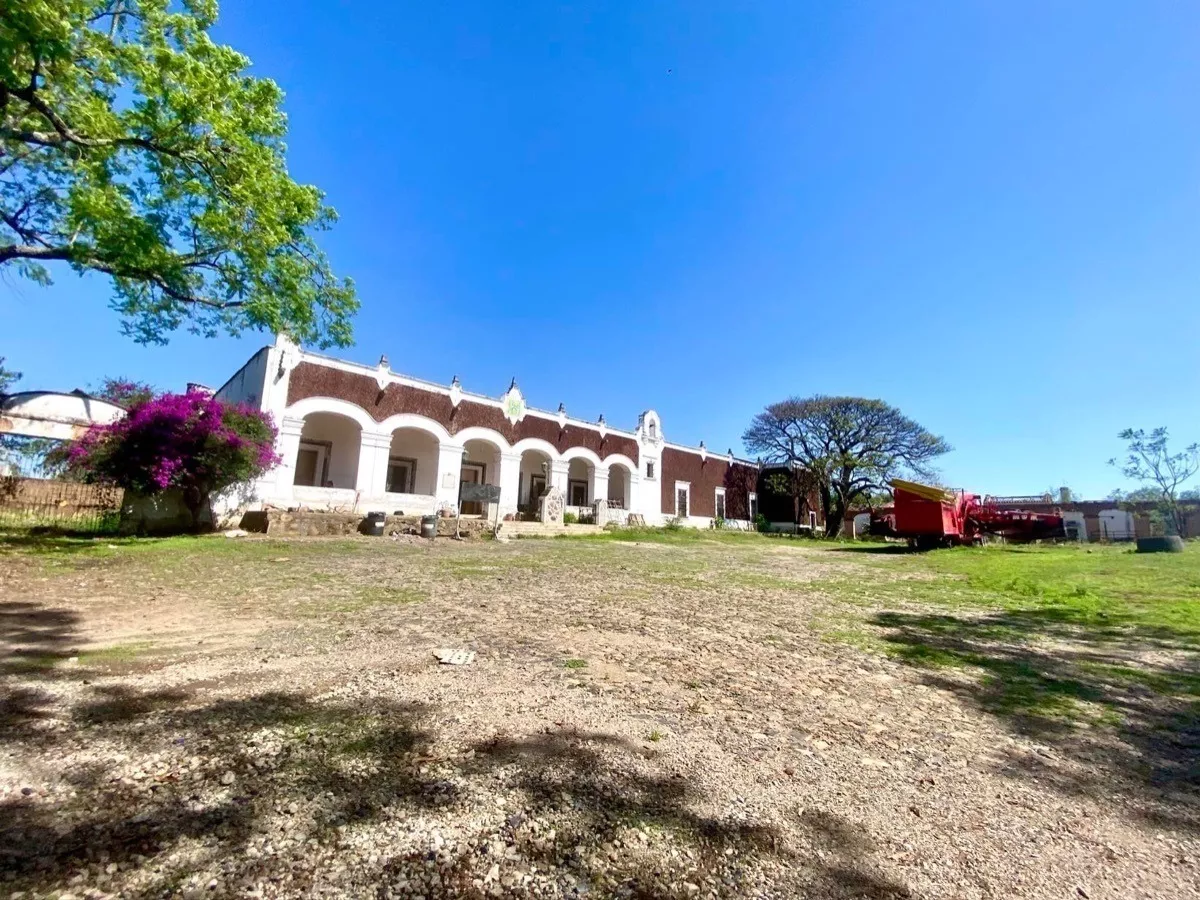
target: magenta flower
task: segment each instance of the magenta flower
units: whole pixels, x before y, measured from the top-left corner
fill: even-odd
[[[68,452],[68,464],[87,480],[113,483],[130,490],[152,495],[170,489],[180,489],[188,505],[205,503],[210,495],[237,483],[257,478],[280,462],[273,447],[277,432],[270,416],[243,404],[231,405],[200,391],[181,394],[164,394],[132,405],[126,417],[108,425],[92,426]]]

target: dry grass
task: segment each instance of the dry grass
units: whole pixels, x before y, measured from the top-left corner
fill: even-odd
[[[1154,569],[1092,576],[1086,566],[1121,567],[1117,556],[889,556],[748,536],[643,534],[616,538],[475,544],[340,540],[9,541],[0,551],[0,664],[5,690],[0,736],[0,891],[94,890],[132,898],[195,891],[211,896],[382,895],[474,895],[955,897],[1178,896],[1194,890],[1197,857],[1196,648],[1176,613],[1154,623]],[[1196,588],[1188,558],[1162,580],[1173,604]],[[473,666],[439,667],[431,654],[438,646],[476,649]],[[1062,578],[1067,565],[1087,591],[1036,588]],[[1017,592],[993,567],[1020,566]]]

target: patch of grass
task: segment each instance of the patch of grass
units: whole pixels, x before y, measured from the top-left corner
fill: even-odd
[[[653,729],[648,736],[648,740],[651,742],[661,742],[666,735],[658,729]]]
[[[7,656],[0,667],[0,671],[18,675],[42,672],[53,668],[58,664],[64,661],[67,657],[61,654],[29,651],[25,652],[18,650]]]
[[[936,551],[875,560],[905,573],[939,576],[931,578],[912,578],[870,585],[877,600],[899,595],[905,599],[956,607],[980,607],[1040,613],[1042,617],[1101,638],[1131,632],[1169,636],[1191,646],[1200,647],[1200,547],[1193,543],[1181,554],[1136,554],[1127,546],[1097,545],[1006,545]]]
[[[923,554],[889,554],[849,547],[828,548],[853,554],[875,577],[822,582],[816,589],[839,602],[839,611],[826,613],[830,627],[821,627],[824,636],[886,653],[905,663],[930,671],[935,682],[968,696],[984,710],[1031,728],[1053,729],[1076,723],[1119,724],[1138,729],[1141,722],[1158,718],[1157,705],[1170,699],[1194,705],[1200,693],[1200,675],[1194,674],[1195,654],[1200,652],[1200,547],[1193,544],[1182,554],[1138,555],[1126,546],[1084,545],[1005,545],[935,551]],[[1109,646],[1138,651],[1185,652],[1187,661],[1167,665],[1146,661],[1127,665],[1098,661],[1095,648]],[[866,622],[850,613],[853,606],[895,609],[875,614]],[[940,670],[958,670],[968,677],[935,675]]]
[[[576,658],[569,658],[562,662],[563,667],[569,669],[582,669],[588,666],[588,660]]]
[[[1139,687],[1159,695],[1184,699],[1200,698],[1200,674],[1179,670],[1161,668],[1153,670],[1140,669],[1130,666],[1085,661],[1080,664],[1080,669],[1106,682],[1123,687]]]
[[[80,665],[108,665],[132,662],[146,655],[154,648],[154,643],[147,641],[139,641],[82,651],[77,655]]]

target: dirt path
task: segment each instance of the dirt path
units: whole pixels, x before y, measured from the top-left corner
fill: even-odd
[[[0,754],[0,893],[67,891],[74,896],[686,897],[1163,898],[1198,895],[1197,794],[1107,769],[1104,733],[1081,749],[1030,737],[963,701],[953,685],[830,637],[844,619],[870,612],[831,599],[836,580],[888,577],[831,555],[790,545],[675,546],[556,541],[476,545],[214,538],[185,545],[64,554],[8,553],[0,573],[4,699]],[[469,667],[439,666],[431,652],[438,647],[471,648],[479,655]]]

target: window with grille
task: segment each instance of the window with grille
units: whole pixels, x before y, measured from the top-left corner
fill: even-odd
[[[680,483],[676,482],[676,508],[675,513],[677,517],[686,517],[690,515],[690,485],[686,483]]]

